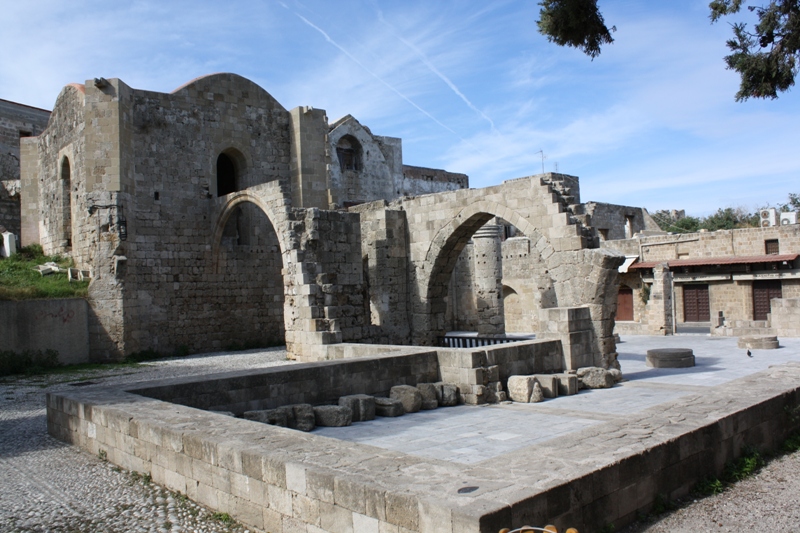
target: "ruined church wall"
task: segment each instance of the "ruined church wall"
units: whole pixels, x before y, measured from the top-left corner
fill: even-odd
[[[73,249],[73,235],[81,235],[83,228],[77,215],[85,205],[83,201],[86,191],[84,184],[85,180],[84,94],[77,86],[71,85],[64,88],[57,99],[47,127],[37,139],[38,176],[31,176],[25,179],[36,180],[38,199],[35,209],[25,214],[34,219],[39,242],[46,254],[69,254]],[[69,188],[62,175],[62,164],[65,158],[69,163]],[[22,183],[23,191],[29,184]]]
[[[287,228],[273,228],[267,216],[248,203],[232,214],[216,259],[212,253],[217,196],[216,164],[219,153],[226,152],[236,164],[236,189],[241,189],[271,182],[289,184],[289,117],[285,109],[257,85],[235,75],[223,74],[197,80],[171,94],[135,90],[132,96],[131,152],[135,168],[131,209],[125,209],[133,229],[128,242],[128,262],[124,276],[126,352],[150,349],[168,353],[177,350],[204,351],[283,342],[283,259],[276,233]],[[282,187],[275,187],[269,199],[279,205],[286,194]],[[217,260],[221,266],[216,272],[213,267]]]
[[[369,336],[372,342],[382,344],[407,344],[409,339],[408,308],[409,293],[407,276],[408,272],[407,245],[407,225],[404,211],[387,209],[385,202],[380,201],[351,208],[360,218],[362,266],[364,274],[365,300],[365,321],[369,326]]]
[[[21,139],[39,135],[46,127],[50,115],[49,111],[28,106],[0,99],[0,225],[16,235],[20,236],[21,224],[20,201],[20,143]]]
[[[475,286],[477,281],[474,260],[474,245],[471,240],[464,247],[454,267],[447,295],[447,321],[451,330],[458,331],[477,331],[479,320],[476,304]]]
[[[373,136],[370,131],[351,117],[347,118],[334,126],[328,134],[328,147],[330,151],[329,182],[331,208],[342,207],[379,200],[390,201],[399,195],[395,192],[402,175],[402,159],[401,140],[396,138]],[[340,163],[336,148],[344,137],[355,147],[356,169],[345,169]]]
[[[444,170],[406,165],[402,165],[402,183],[397,192],[397,196],[414,196],[469,188],[469,183],[468,176],[464,174],[449,172]]]
[[[597,229],[601,240],[616,240],[627,239],[638,233],[648,230],[660,231],[658,227],[654,227],[651,217],[640,207],[625,206],[598,202],[587,202],[584,206],[585,213],[591,216],[590,223],[593,228]]]
[[[517,237],[503,241],[502,245],[503,269],[503,285],[508,288],[505,292],[504,305],[507,333],[533,333],[539,330],[539,309],[546,307],[554,307],[555,303],[551,289],[548,285],[546,267],[536,254],[531,254],[531,243],[529,237]],[[510,293],[508,289],[513,290],[514,294]]]

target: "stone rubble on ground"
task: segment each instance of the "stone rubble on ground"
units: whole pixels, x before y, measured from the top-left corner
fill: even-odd
[[[422,407],[423,397],[419,390],[415,387],[408,385],[399,385],[391,388],[390,393],[390,398],[399,400],[402,403],[405,413],[414,413],[419,411]]]

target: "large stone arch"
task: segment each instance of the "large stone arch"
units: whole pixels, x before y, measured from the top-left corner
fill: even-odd
[[[288,269],[288,252],[292,247],[286,238],[289,222],[285,204],[283,205],[284,209],[275,209],[265,197],[264,189],[279,188],[276,184],[269,183],[264,185],[233,193],[218,199],[217,214],[214,218],[216,222],[212,234],[212,270],[214,274],[219,274],[221,266],[220,249],[223,233],[229,219],[239,206],[245,203],[250,203],[255,205],[266,215],[277,235],[284,269]]]
[[[429,245],[422,264],[417,265],[417,281],[418,297],[412,324],[412,335],[415,343],[426,344],[432,342],[434,337],[443,334],[445,325],[446,302],[444,298],[447,294],[449,281],[458,258],[467,242],[478,230],[493,218],[499,217],[514,225],[531,240],[533,259],[547,265],[546,258],[551,257],[554,251],[547,238],[519,212],[497,202],[482,200],[477,200],[462,208],[436,232]],[[552,289],[553,279],[542,280],[544,286]]]

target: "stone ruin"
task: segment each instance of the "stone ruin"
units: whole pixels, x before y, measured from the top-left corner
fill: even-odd
[[[401,139],[377,136],[350,115],[330,124],[324,110],[304,106],[287,110],[261,87],[232,73],[200,77],[168,94],[130,88],[119,80],[98,78],[63,88],[44,132],[20,139],[21,245],[40,242],[46,254],[71,254],[78,268],[94,276],[89,289],[90,359],[102,362],[143,350],[194,352],[285,343],[290,357],[305,360],[327,359],[337,343],[434,345],[448,331],[467,328],[486,336],[502,336],[509,328],[563,341],[564,368],[617,366],[613,330],[619,267],[624,258],[614,251],[599,249],[599,238],[580,199],[578,179],[563,174],[545,174],[517,179],[484,189],[469,189],[467,175],[404,165]]]

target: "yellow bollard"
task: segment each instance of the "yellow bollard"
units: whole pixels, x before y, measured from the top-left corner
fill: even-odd
[[[553,525],[549,525],[545,526],[544,530],[550,533],[558,533],[558,532],[557,528]]]
[[[577,529],[573,528],[570,528],[566,530],[565,533],[579,533]]]
[[[511,530],[508,528],[504,528],[500,530],[499,533],[510,533]]]

